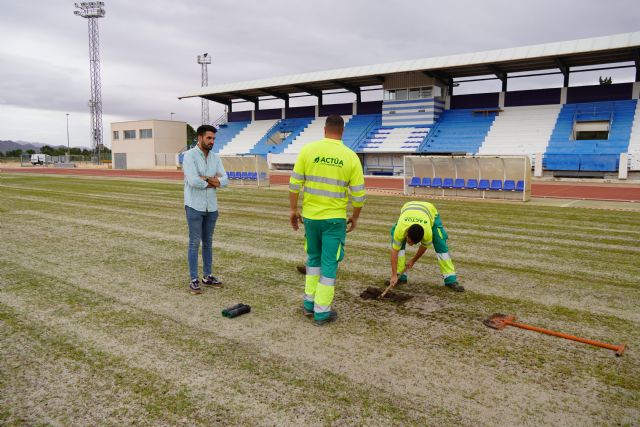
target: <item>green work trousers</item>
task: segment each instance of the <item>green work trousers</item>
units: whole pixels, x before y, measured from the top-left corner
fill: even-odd
[[[344,247],[346,236],[346,220],[341,218],[333,219],[315,220],[304,218],[305,236],[305,248],[307,255],[307,266],[306,270],[304,305],[307,310],[314,310],[314,319],[323,320],[330,315],[334,294],[338,264],[344,257]]]

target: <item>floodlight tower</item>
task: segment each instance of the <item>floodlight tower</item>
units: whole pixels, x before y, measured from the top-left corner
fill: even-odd
[[[203,55],[198,55],[197,60],[198,64],[201,64],[202,72],[202,87],[208,87],[208,74],[207,65],[211,63],[211,57],[208,56],[208,53],[204,53]],[[209,124],[209,107],[208,100],[202,97],[202,111],[201,124]]]
[[[91,136],[92,144],[97,156],[97,162],[100,162],[101,152],[103,143],[102,108],[101,89],[98,22],[97,19],[105,16],[104,2],[100,1],[96,2],[87,2],[75,3],[76,9],[73,14],[88,19],[89,49],[91,95],[89,102],[91,126]]]

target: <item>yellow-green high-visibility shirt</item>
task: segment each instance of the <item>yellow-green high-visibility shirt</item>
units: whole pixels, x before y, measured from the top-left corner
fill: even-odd
[[[312,219],[346,218],[349,193],[353,207],[362,207],[365,200],[365,190],[362,166],[357,154],[343,144],[341,140],[326,138],[304,145],[295,163],[289,186],[291,192],[297,193],[303,188],[302,217]]]
[[[403,205],[401,209],[401,214],[398,220],[393,237],[392,248],[399,251],[405,241],[408,228],[414,224],[420,224],[424,230],[424,236],[420,244],[425,247],[432,242],[432,227],[438,213],[434,205],[428,202],[412,201]]]

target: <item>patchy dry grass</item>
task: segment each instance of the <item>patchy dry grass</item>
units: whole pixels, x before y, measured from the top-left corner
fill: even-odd
[[[103,424],[214,425],[639,425],[640,361],[636,347],[640,337],[640,248],[640,214],[633,212],[444,200],[436,202],[450,235],[451,252],[467,292],[455,295],[442,287],[432,249],[415,268],[410,283],[402,288],[415,297],[404,305],[362,300],[358,294],[368,286],[381,284],[388,273],[388,232],[405,198],[370,196],[357,230],[348,237],[347,257],[340,268],[335,306],[342,316],[336,325],[315,329],[300,313],[303,279],[293,268],[304,260],[301,234],[289,230],[285,191],[230,189],[219,192],[221,211],[215,237],[215,271],[227,285],[196,297],[187,293],[186,236],[181,183],[3,174],[0,178],[0,424],[99,425]],[[480,321],[493,312],[514,313],[522,321],[612,343],[628,342],[631,348],[620,359],[613,352],[513,328],[498,332],[484,327]],[[231,320],[221,317],[220,310],[239,301],[252,305],[252,314]]]

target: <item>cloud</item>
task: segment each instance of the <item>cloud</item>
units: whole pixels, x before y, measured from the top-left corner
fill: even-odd
[[[447,3],[425,0],[388,0],[380,3],[367,0],[326,0],[322,3],[301,1],[265,0],[259,2],[175,0],[107,0],[106,17],[99,20],[103,111],[109,119],[127,119],[168,118],[170,112],[175,112],[174,118],[198,124],[200,117],[200,102],[197,98],[178,101],[176,97],[200,88],[200,68],[196,61],[196,55],[207,52],[214,58],[209,70],[209,85],[331,69],[591,37],[639,30],[640,12],[636,0],[620,0],[613,3],[591,0],[518,2],[493,0]],[[73,4],[57,2],[22,2],[0,0],[3,12],[0,16],[0,59],[0,111],[14,118],[14,122],[25,123],[38,118],[44,122],[57,123],[59,115],[70,111],[76,117],[88,113],[89,83],[87,20],[73,15]],[[66,135],[54,132],[46,142],[27,125],[21,130],[12,128],[22,140],[32,139],[53,144],[66,143]],[[0,119],[0,139],[8,139],[8,122],[4,115]],[[211,102],[212,120],[223,112],[222,106]],[[26,113],[29,120],[16,120]]]

